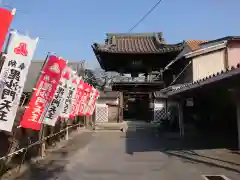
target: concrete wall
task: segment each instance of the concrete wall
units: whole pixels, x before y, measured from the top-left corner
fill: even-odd
[[[193,75],[193,81],[198,81],[196,80],[202,79],[216,73],[221,71],[225,69],[225,50],[223,49],[221,49],[219,50],[201,55],[197,56],[192,59]]]

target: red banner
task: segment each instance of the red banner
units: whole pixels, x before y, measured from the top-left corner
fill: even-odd
[[[99,92],[100,91],[96,90],[93,102],[92,103],[90,109],[87,114],[88,115],[92,115],[94,111],[96,104],[96,102],[99,96]]]
[[[83,87],[84,89],[84,83],[81,79],[78,84],[76,93],[75,98],[75,100],[72,106],[72,110],[70,114],[70,118],[73,119],[74,119],[74,117],[78,115],[78,108],[84,91]]]
[[[91,89],[91,90],[88,103],[87,105],[87,109],[85,111],[86,116],[89,116],[90,114],[90,112],[94,102],[95,95],[97,91],[93,86]]]
[[[14,10],[10,11],[6,9],[0,8],[0,52],[2,51],[2,47],[4,43],[7,33],[11,23],[16,10],[17,9],[12,9]]]
[[[91,86],[89,84],[85,83],[83,85],[83,94],[80,101],[78,109],[78,115],[81,116],[85,115],[84,112],[86,106],[88,102],[89,97],[91,89]]]
[[[51,102],[58,84],[60,80],[63,69],[66,67],[66,61],[56,56],[50,56],[49,59],[43,69],[42,75],[40,77],[37,83],[28,106],[24,114],[21,123],[20,121],[20,126],[24,127],[25,128],[30,128],[36,130],[40,130],[41,126],[41,124]]]
[[[92,90],[93,87],[92,86],[88,84],[88,88],[86,89],[84,90],[86,91],[84,91],[86,95],[86,99],[84,108],[83,113],[85,116],[87,113],[89,105],[88,107],[89,104],[90,98],[90,97]]]

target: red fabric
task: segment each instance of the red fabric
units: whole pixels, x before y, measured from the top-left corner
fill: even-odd
[[[91,109],[94,109],[96,104],[96,100],[97,100],[99,96],[99,92],[97,91],[96,91],[93,102],[92,102],[90,110],[88,111],[87,115],[92,115],[93,114],[93,110]]]
[[[13,15],[10,13],[12,12],[6,9],[0,8],[0,51],[2,51],[2,47],[3,47],[6,36],[11,23],[13,18]]]
[[[84,115],[86,115],[88,110],[88,106],[90,98],[90,94],[92,90],[93,87],[92,86],[88,84],[88,89],[85,90],[87,98],[86,96],[86,98],[84,110]]]
[[[34,130],[40,130],[41,124],[48,107],[50,104],[53,97],[58,84],[60,80],[63,69],[66,67],[66,61],[56,56],[50,56],[49,59],[43,69],[43,73],[40,77],[36,85],[36,90],[34,91],[29,104],[28,107],[24,113],[22,121],[20,123],[21,126],[25,128],[30,128]]]
[[[18,54],[23,56],[27,56],[28,55],[27,44],[25,43],[20,43],[19,46],[14,49],[15,54]]]
[[[78,111],[78,115],[81,116],[85,115],[84,112],[84,108],[85,110],[86,105],[88,102],[91,90],[91,86],[89,84],[85,83],[84,82],[83,91],[84,89],[83,94],[80,101]]]
[[[93,86],[91,89],[92,92],[91,91],[90,94],[91,96],[91,92],[92,93],[92,97],[93,96],[90,102],[90,98],[89,96],[88,108],[86,112],[86,116],[89,116],[92,108],[93,108],[94,103],[95,99],[95,96],[97,92],[95,88]]]
[[[80,96],[82,92],[80,91],[78,90],[80,90],[79,87],[82,86],[83,83],[82,80],[76,79],[80,77],[75,77],[77,78],[73,79],[72,83],[77,85],[74,100],[72,103],[72,109],[69,115],[69,118],[73,120],[74,120],[74,117],[78,114],[76,113],[77,109],[77,105],[79,101],[79,94]]]

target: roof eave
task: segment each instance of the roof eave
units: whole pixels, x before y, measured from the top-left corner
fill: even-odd
[[[204,44],[202,45],[207,44],[215,42],[222,41],[237,40],[240,40],[240,36],[227,36],[213,40],[202,43],[200,44]]]
[[[102,60],[99,55],[98,50],[95,45],[97,44],[94,44],[92,45],[91,46],[96,57],[99,63],[101,68],[105,70],[105,67],[102,61]]]
[[[235,67],[230,68],[232,69],[227,69],[224,71],[222,71],[204,78],[193,82],[191,83],[187,83],[185,84],[181,87],[175,89],[171,91],[168,91],[167,94],[169,96],[173,96],[178,95],[182,93],[184,93],[191,90],[201,87],[201,86],[216,82],[222,80],[226,78],[231,78],[229,77],[235,76],[240,74],[240,64],[239,64]]]
[[[126,51],[117,51],[111,50],[107,48],[103,48],[98,46],[93,46],[92,44],[92,47],[94,51],[95,55],[97,53],[102,53],[117,54],[161,54],[174,53],[178,53],[182,51],[183,50],[183,46],[177,45],[175,45],[180,47],[176,47],[173,49],[160,51],[152,52],[148,52]]]
[[[224,41],[223,43],[215,45],[216,46],[212,46],[205,48],[201,49],[185,54],[185,58],[191,58],[201,55],[211,52],[222,49],[226,47],[226,43],[228,42]]]

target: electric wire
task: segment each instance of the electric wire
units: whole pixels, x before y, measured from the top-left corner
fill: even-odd
[[[159,0],[153,5],[155,6],[151,6],[153,7],[148,11],[147,12],[146,14],[139,19],[139,21],[137,21],[137,23],[132,26],[129,30],[128,32],[131,32],[137,27],[151,14],[158,6],[162,1],[163,0]]]

